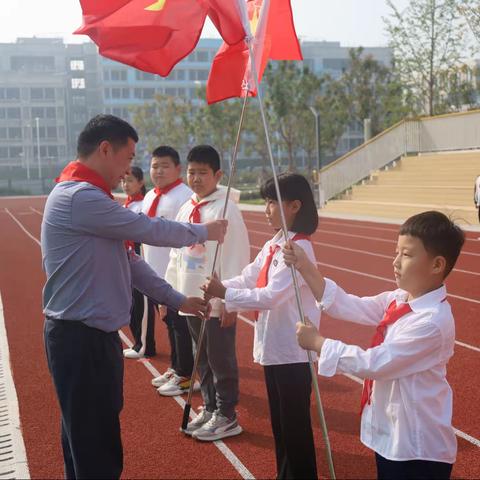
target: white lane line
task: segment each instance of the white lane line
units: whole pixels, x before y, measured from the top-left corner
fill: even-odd
[[[253,475],[223,441],[219,440],[212,442],[228,460],[241,476],[244,479],[256,479]],[[146,359],[140,361],[153,377],[161,376],[160,372],[152,365],[150,361]],[[132,349],[133,343],[123,331],[119,330],[119,334],[123,342],[130,348]],[[184,399],[180,396],[174,396],[173,398],[183,410],[186,403]],[[193,420],[197,415],[192,408],[190,412],[190,416]]]
[[[480,348],[458,341],[455,341],[456,344],[461,346],[472,350],[478,352],[480,352]]]
[[[480,447],[480,440],[470,435],[469,435],[462,431],[453,427],[455,434],[460,437],[478,447]],[[348,373],[343,373],[342,375],[353,381],[358,384],[363,385],[363,380],[356,376]],[[240,319],[244,322],[250,325],[254,326],[254,323],[243,315],[239,314],[238,317]]]
[[[476,439],[477,438],[471,436],[460,430],[454,429],[456,434],[460,437],[473,444],[480,447],[480,440]],[[24,232],[40,246],[40,242],[28,232],[20,222],[5,208],[5,211],[11,216]],[[469,345],[466,347],[471,349],[475,351],[480,350],[476,347],[460,342],[456,341],[455,343],[461,346]],[[246,323],[254,327],[254,323],[250,320],[242,315],[238,316]],[[244,468],[247,476],[245,476],[241,473],[243,478],[254,478],[245,466]],[[328,264],[320,264],[326,266],[336,269],[345,270],[338,267],[328,265]],[[253,249],[260,250],[261,248],[252,244],[251,246]],[[362,273],[351,270],[350,272],[362,275],[367,275]],[[391,280],[380,277],[375,277],[377,278],[395,283]],[[353,381],[358,381],[362,382],[359,378]],[[448,295],[456,298],[460,298],[453,295]],[[160,374],[157,370],[154,375]],[[130,341],[130,345],[127,345],[131,348],[132,345]],[[354,376],[345,375],[349,378]],[[472,299],[468,299],[464,299],[472,301]],[[480,303],[479,301],[475,301],[476,303]],[[234,456],[233,451],[232,454]],[[236,469],[234,464],[232,463]],[[316,263],[319,264],[319,262]]]
[[[20,478],[30,479],[30,474],[23,435],[19,410],[18,398],[13,378],[4,314],[2,298],[0,294],[0,406],[1,417],[0,426],[0,436],[1,440],[0,453],[1,457],[0,462],[0,478]]]
[[[363,254],[376,257],[383,258],[393,261],[393,254],[389,255],[381,254],[363,250],[340,246],[324,242],[312,241],[313,244],[316,245],[327,247],[351,252]],[[480,276],[480,272],[476,272],[470,271],[454,268],[453,271],[477,276]],[[254,233],[262,235],[268,237],[272,236],[269,233],[256,230],[249,229],[248,231]]]
[[[336,270],[342,271],[370,278],[387,282],[396,285],[396,282],[389,278],[367,273],[354,270],[325,263],[321,262],[317,262],[317,265],[319,265]],[[480,304],[480,300],[449,293],[447,296],[453,298],[477,304]],[[261,250],[261,247],[251,244],[251,248],[257,250]]]
[[[31,207],[29,207],[31,211],[38,214],[43,217],[43,212],[40,211],[36,209],[35,208],[30,206]]]
[[[213,442],[216,446],[240,474],[245,479],[253,479],[255,478],[228,447],[221,441]],[[6,207],[5,210],[23,231],[27,236],[33,240],[40,246],[40,242],[26,230],[22,224]],[[142,362],[149,371],[157,377],[161,374],[147,361]],[[132,344],[126,336],[120,331],[120,335],[125,343],[131,348]],[[177,402],[183,407],[185,403],[183,399],[174,397]],[[147,366],[150,365],[151,369]]]
[[[8,208],[5,208],[4,210],[23,231],[25,234],[40,246],[41,246],[41,244],[39,240],[28,232],[21,222],[10,212]]]
[[[324,233],[331,234],[355,238],[359,238],[367,240],[374,241],[396,244],[397,242],[396,240],[392,240],[375,237],[371,237],[363,235],[353,234],[346,233],[332,230],[328,230],[320,228],[315,232],[320,234]],[[461,255],[468,255],[478,257],[480,257],[480,253],[469,252],[462,250]],[[254,223],[262,225],[264,228],[266,225],[266,223],[252,220],[247,220],[247,223]]]

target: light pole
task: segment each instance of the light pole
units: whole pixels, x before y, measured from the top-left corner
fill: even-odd
[[[321,186],[321,170],[322,166],[321,157],[321,151],[320,142],[321,138],[320,125],[320,120],[318,111],[312,106],[308,106],[313,115],[315,119],[316,143],[317,164],[318,178],[317,184],[318,194],[318,201],[320,209],[324,206],[324,197],[323,190]]]
[[[36,129],[37,145],[37,149],[38,169],[38,178],[42,180],[41,164],[40,145],[39,125],[40,121],[39,117],[35,117]]]

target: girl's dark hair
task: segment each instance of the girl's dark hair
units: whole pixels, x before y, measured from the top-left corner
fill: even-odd
[[[426,251],[434,256],[441,256],[445,258],[446,262],[446,266],[444,274],[444,279],[450,272],[454,266],[460,253],[465,240],[465,235],[462,229],[456,225],[453,221],[444,214],[438,211],[427,211],[408,218],[400,228],[399,235],[408,235],[414,237],[419,238],[422,242]]]
[[[137,166],[132,166],[129,173],[139,181],[143,181],[144,180],[144,176],[143,172],[141,168]],[[144,184],[141,189],[141,193],[145,196],[146,192],[146,188]]]
[[[299,200],[301,203],[301,207],[295,217],[293,224],[290,228],[291,231],[308,235],[312,234],[317,230],[319,218],[312,191],[309,183],[305,177],[299,174],[286,172],[279,175],[278,180],[281,196],[283,201],[290,201]],[[274,179],[270,178],[263,183],[260,189],[260,193],[263,199],[268,199],[278,201],[275,188]]]

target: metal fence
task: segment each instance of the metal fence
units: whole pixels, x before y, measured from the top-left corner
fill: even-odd
[[[321,170],[321,184],[326,201],[343,192],[356,183],[370,176],[372,172],[382,168],[406,154],[474,149],[480,148],[480,110],[466,112],[409,120],[403,120],[335,161]]]

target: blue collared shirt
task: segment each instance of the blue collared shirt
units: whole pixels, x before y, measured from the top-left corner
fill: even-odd
[[[156,301],[177,310],[185,300],[184,296],[176,291],[162,279],[137,255],[127,255],[124,243],[125,239],[156,246],[180,247],[206,242],[207,230],[205,226],[170,221],[160,218],[152,218],[129,211],[110,198],[101,190],[85,182],[68,182],[58,183],[47,199],[41,230],[41,241],[43,266],[48,278],[43,291],[44,315],[58,319],[83,321],[89,326],[108,332],[115,331],[129,323],[132,298],[132,286]]]

